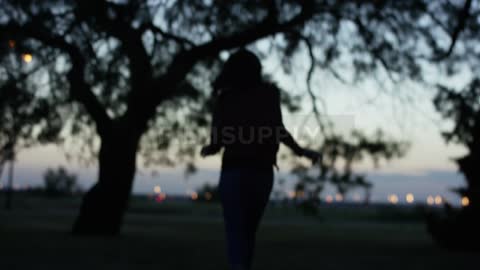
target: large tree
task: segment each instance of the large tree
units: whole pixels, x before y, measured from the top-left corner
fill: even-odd
[[[102,234],[115,234],[119,232],[123,215],[126,208],[135,172],[138,152],[142,153],[148,162],[169,161],[168,156],[153,149],[165,149],[170,146],[168,138],[172,133],[164,133],[166,127],[174,133],[184,126],[191,132],[206,124],[204,103],[209,98],[205,82],[219,64],[219,53],[250,45],[254,47],[260,41],[271,46],[259,46],[256,51],[262,55],[273,52],[280,54],[285,71],[291,71],[291,58],[298,53],[308,56],[307,88],[315,113],[319,113],[315,89],[309,84],[318,66],[340,80],[353,83],[369,78],[383,76],[396,82],[405,78],[424,82],[424,64],[435,63],[457,52],[454,48],[457,41],[473,40],[473,36],[460,35],[463,29],[478,22],[469,19],[479,4],[471,1],[439,1],[353,0],[339,1],[325,0],[209,1],[203,0],[97,1],[49,0],[43,1],[3,0],[0,7],[0,43],[6,47],[13,40],[18,48],[2,54],[2,61],[9,61],[21,51],[34,54],[29,68],[17,69],[27,77],[17,81],[36,93],[36,97],[49,99],[51,110],[58,111],[61,129],[50,129],[52,139],[68,135],[91,138],[91,126],[100,140],[87,140],[89,145],[98,146],[99,180],[86,195],[74,227],[75,233]],[[178,144],[171,147],[190,154],[193,148]],[[0,70],[0,82],[4,82],[9,69],[2,66]],[[459,54],[451,62],[461,59]]]
[[[428,228],[434,239],[444,246],[454,249],[474,249],[478,250],[478,240],[480,240],[478,212],[480,212],[480,172],[478,168],[480,161],[480,78],[474,78],[469,84],[461,89],[456,89],[443,86],[439,86],[438,93],[434,100],[435,107],[443,117],[452,121],[454,126],[442,133],[447,143],[452,143],[459,144],[465,147],[467,151],[463,156],[456,158],[456,162],[466,181],[466,187],[462,187],[455,189],[462,197],[462,208],[459,210],[454,210],[447,206],[445,215],[429,215],[428,222]]]
[[[454,124],[452,128],[442,134],[447,142],[463,145],[467,150],[466,154],[456,159],[460,171],[464,174],[467,186],[458,190],[462,196],[468,197],[468,204],[463,205],[471,209],[478,209],[480,206],[479,198],[480,194],[480,172],[477,167],[480,162],[480,78],[475,78],[463,89],[457,90],[441,86],[439,86],[439,91],[434,100],[434,104],[444,118],[451,120]]]

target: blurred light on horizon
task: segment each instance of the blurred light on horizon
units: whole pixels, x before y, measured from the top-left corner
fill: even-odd
[[[411,204],[415,202],[414,201],[415,199],[413,194],[412,193],[408,193],[406,196],[406,199],[407,203]]]
[[[327,195],[325,199],[326,202],[328,203],[332,203],[333,201],[333,196],[329,195]]]
[[[427,197],[427,203],[428,205],[432,205],[436,202],[435,201],[434,197],[430,195],[430,196]]]
[[[193,200],[197,200],[198,198],[198,193],[196,192],[192,192],[190,195],[191,199]]]
[[[26,53],[27,54],[22,54],[22,58],[25,63],[30,63],[33,59],[33,58],[32,54]]]
[[[400,202],[406,204],[405,195],[412,192],[415,196],[415,203],[427,204],[426,199],[428,195],[434,196],[439,195],[451,202],[457,207],[461,207],[461,196],[449,191],[451,186],[462,186],[464,179],[454,171],[441,171],[435,170],[431,172],[413,168],[408,174],[394,170],[384,172],[382,168],[377,172],[373,172],[371,177],[374,185],[371,191],[370,203],[388,204],[387,195],[394,193],[399,194]],[[133,194],[153,194],[154,185],[160,185],[163,191],[168,191],[168,195],[173,194],[185,194],[186,189],[193,191],[202,186],[204,182],[215,182],[218,174],[219,170],[216,165],[212,166],[199,167],[199,173],[193,176],[190,182],[184,181],[183,169],[173,168],[161,168],[163,174],[161,178],[149,174],[141,175],[134,181]],[[19,154],[19,160],[15,175],[19,183],[37,186],[42,185],[42,176],[46,167],[60,165],[69,166],[57,146],[49,145],[48,146],[22,150]],[[85,187],[93,185],[96,181],[96,166],[85,168],[77,163],[72,163],[71,167],[78,175],[78,183]],[[283,196],[287,197],[288,190],[293,190],[295,186],[294,178],[285,170],[283,177],[287,180],[286,185],[277,187],[285,192]],[[322,193],[322,199],[329,193],[335,199],[336,187],[327,185]],[[18,54],[17,59],[26,67],[37,64],[38,59],[33,60],[31,64],[25,65]],[[362,190],[351,192],[351,197],[355,193],[359,193],[364,199],[364,194]],[[3,179],[3,191],[7,188],[5,176]],[[199,193],[199,198],[203,198],[203,194]],[[384,181],[386,176],[389,181]],[[5,48],[9,45],[4,43]]]
[[[295,191],[288,191],[288,197],[291,199],[295,198]]]
[[[399,200],[398,196],[396,194],[392,194],[388,196],[388,201],[392,204],[397,204]]]
[[[434,200],[436,205],[441,205],[443,201],[442,197],[439,195],[437,195]]]
[[[155,198],[156,202],[160,203],[164,201],[165,200],[166,200],[167,195],[165,193],[162,193],[158,194]]]
[[[305,192],[303,191],[297,191],[295,195],[295,196],[299,198],[303,198],[305,196]]]
[[[336,201],[338,202],[342,202],[344,198],[343,199],[343,195],[339,193],[338,192],[335,196]]]
[[[154,190],[154,193],[159,194],[161,193],[161,188],[158,184],[157,186],[155,186],[153,190]]]
[[[461,201],[461,205],[464,207],[466,207],[470,205],[470,201],[468,197],[464,196],[465,197],[462,197]]]
[[[353,196],[353,200],[356,202],[359,202],[361,200],[361,196],[357,193],[356,192]]]

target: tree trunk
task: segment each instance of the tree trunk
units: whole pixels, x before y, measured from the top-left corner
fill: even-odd
[[[84,196],[79,215],[73,226],[73,233],[83,235],[117,235],[120,231],[124,214],[127,208],[133,182],[136,170],[136,158],[140,134],[132,134],[133,132],[127,128],[116,128],[115,131],[101,137],[101,146],[99,154],[99,175],[98,181]]]
[[[13,157],[10,161],[10,164],[8,176],[8,182],[6,194],[6,199],[5,206],[6,210],[11,210],[13,206],[13,202],[14,184],[13,185],[14,177],[14,167],[15,161]]]

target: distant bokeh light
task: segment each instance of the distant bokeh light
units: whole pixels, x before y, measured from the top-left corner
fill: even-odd
[[[27,53],[26,54],[22,54],[22,58],[25,63],[29,63],[33,60],[33,56],[31,54]]]
[[[435,204],[437,205],[441,205],[443,201],[442,197],[439,195],[438,194],[435,198]]]
[[[414,200],[414,195],[411,193],[409,193],[406,195],[406,199],[407,203],[411,204],[412,203],[413,203],[415,199]]]
[[[162,193],[158,194],[155,198],[156,202],[160,203],[166,200],[166,196],[167,197],[165,193]]]
[[[433,196],[428,196],[427,199],[427,204],[429,205],[433,205],[435,202],[435,200]]]
[[[397,204],[399,200],[398,196],[396,194],[392,194],[388,196],[388,201],[392,204]]]
[[[329,195],[327,195],[325,199],[326,202],[328,203],[332,203],[333,201],[333,196]]]
[[[470,201],[468,197],[464,196],[465,197],[462,197],[461,201],[461,205],[464,207],[466,207],[470,205]]]

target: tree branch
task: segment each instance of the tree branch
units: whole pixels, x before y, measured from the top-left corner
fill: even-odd
[[[197,61],[209,57],[214,56],[221,51],[241,47],[260,39],[274,34],[288,31],[293,27],[298,26],[302,24],[313,16],[313,7],[314,1],[310,0],[303,0],[301,12],[288,21],[281,23],[276,22],[276,20],[271,20],[277,16],[271,13],[277,11],[271,8],[269,14],[262,23],[253,26],[241,32],[238,32],[229,36],[217,38],[203,44],[194,47],[187,51],[179,52],[170,65],[167,72],[155,81],[153,89],[154,89],[152,106],[155,107],[169,96],[171,96],[175,90],[176,85],[183,80],[186,75]],[[164,91],[159,91],[160,88]]]
[[[37,40],[48,46],[50,46],[61,50],[69,55],[72,67],[71,68],[67,75],[70,85],[70,93],[72,98],[84,105],[87,111],[96,123],[99,133],[103,134],[110,125],[111,121],[105,110],[86,82],[84,76],[86,63],[81,51],[75,46],[65,41],[63,38],[41,28],[33,22],[24,25],[20,25],[12,23],[4,26],[0,26],[0,30],[5,33],[18,35],[20,32],[26,38],[32,38]]]
[[[300,39],[304,41],[305,45],[306,45],[310,60],[310,66],[307,72],[306,81],[307,90],[311,100],[314,115],[318,124],[323,135],[326,135],[327,130],[325,125],[322,121],[320,117],[320,112],[318,108],[317,103],[318,98],[313,91],[311,83],[317,62],[313,49],[313,46],[309,39],[303,36],[298,33],[295,33],[299,35]],[[322,105],[326,110],[326,105],[324,100],[320,99]]]
[[[458,16],[457,16],[459,20],[457,25],[453,31],[451,35],[451,42],[447,50],[441,54],[435,57],[434,57],[433,61],[439,61],[443,60],[447,58],[451,55],[459,37],[461,32],[463,31],[466,25],[466,22],[469,17],[470,13],[470,9],[472,4],[472,0],[466,0],[462,9],[458,12]]]
[[[165,38],[170,39],[178,43],[183,47],[185,47],[185,45],[190,45],[188,46],[194,47],[196,44],[192,41],[184,37],[178,36],[164,31],[164,30],[150,22],[150,23],[145,24],[140,28],[142,33],[143,32],[148,29],[149,30],[156,34],[158,34],[164,37]]]
[[[356,17],[350,20],[356,25],[360,36],[364,42],[365,48],[373,57],[375,59],[380,62],[390,80],[394,83],[398,83],[398,81],[393,77],[392,70],[390,66],[384,58],[384,57],[379,54],[376,48],[371,46],[370,43],[371,42],[367,36],[368,35],[373,35],[363,23],[359,17]]]

